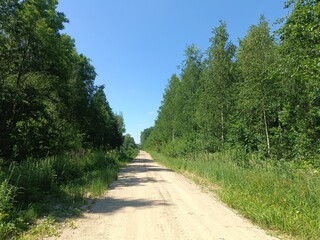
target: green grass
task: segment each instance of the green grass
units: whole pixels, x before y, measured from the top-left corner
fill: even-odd
[[[58,237],[58,225],[54,217],[50,216],[45,218],[44,218],[40,221],[32,228],[27,232],[22,234],[19,236],[19,240],[28,240],[39,239],[39,235],[42,238],[53,236]]]
[[[158,153],[151,153],[156,160],[170,168],[179,171],[185,171],[207,180],[214,184],[219,186],[216,191],[222,200],[232,207],[236,209],[242,214],[261,226],[273,230],[301,239],[320,239],[320,175],[317,170],[307,167],[301,169],[293,164],[259,160],[256,156],[246,157],[234,151],[228,151],[209,155],[201,155],[191,158],[180,158],[170,159]]]
[[[32,239],[57,234],[57,221],[63,221],[69,217],[76,216],[81,214],[83,205],[87,204],[89,199],[100,195],[104,193],[111,182],[116,179],[119,168],[127,164],[135,155],[137,151],[133,151],[126,153],[113,150],[108,152],[102,151],[81,151],[62,156],[54,157],[50,157],[41,160],[37,159],[30,159],[19,164],[13,164],[9,167],[0,167],[0,239],[9,239],[19,237],[22,239]]]

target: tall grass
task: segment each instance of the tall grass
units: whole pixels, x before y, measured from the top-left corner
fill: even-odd
[[[78,206],[84,203],[88,197],[100,195],[105,192],[109,184],[117,177],[117,173],[120,167],[125,165],[129,159],[131,159],[136,152],[130,152],[130,156],[123,152],[113,150],[108,152],[102,151],[84,151],[74,152],[67,155],[53,157],[49,157],[45,159],[30,159],[19,164],[11,164],[9,168],[0,167],[0,239],[7,239],[18,234],[27,229],[40,217],[45,216],[50,216],[50,219],[60,218],[73,212],[79,214]],[[70,210],[71,207],[75,208]]]
[[[0,237],[1,239],[8,238],[17,233],[17,228],[13,217],[15,213],[14,198],[14,196],[16,191],[16,187],[10,185],[6,179],[5,181],[1,182],[0,185]]]
[[[245,216],[262,226],[273,230],[277,230],[295,237],[298,239],[320,239],[320,175],[317,170],[308,167],[302,168],[290,163],[261,160],[255,155],[244,157],[244,155],[235,151],[228,151],[209,155],[200,155],[196,158],[179,158],[171,159],[157,153],[152,153],[155,159],[169,167],[179,171],[186,171],[206,179],[215,184],[220,186],[217,192],[221,199],[234,208],[238,210]]]

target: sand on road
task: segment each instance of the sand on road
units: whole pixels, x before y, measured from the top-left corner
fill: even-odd
[[[157,239],[161,240],[172,239],[195,240],[199,239],[208,240],[257,240],[277,239],[267,235],[264,231],[260,229],[228,208],[213,196],[182,176],[154,162],[148,153],[140,151],[139,155],[129,164],[124,168],[120,170],[117,181],[113,182],[106,194],[97,200],[89,212],[75,221],[76,229],[64,229],[58,239],[95,239],[130,240],[148,240]]]

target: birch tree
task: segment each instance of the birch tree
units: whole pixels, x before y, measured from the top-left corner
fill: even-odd
[[[262,16],[258,25],[251,27],[244,39],[240,41],[240,45],[237,57],[237,64],[239,68],[240,78],[239,84],[238,109],[238,116],[244,129],[246,139],[254,138],[251,142],[255,143],[251,147],[255,149],[259,149],[260,145],[264,145],[268,156],[271,152],[270,128],[277,119],[277,111],[278,103],[277,99],[279,95],[278,92],[279,87],[278,82],[271,73],[275,65],[277,57],[275,41],[270,34],[270,30],[267,22],[263,16]]]

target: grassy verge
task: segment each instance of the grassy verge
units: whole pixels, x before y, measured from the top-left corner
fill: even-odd
[[[68,155],[56,157],[52,157],[40,160],[28,160],[19,164],[13,164],[9,167],[0,167],[0,239],[9,239],[13,238],[26,239],[33,239],[57,234],[57,222],[64,221],[68,218],[77,216],[85,210],[84,206],[91,202],[91,198],[103,194],[110,183],[116,178],[119,168],[123,166],[134,157],[135,151],[125,154],[115,150],[107,152],[103,151],[90,151],[73,153]]]
[[[229,151],[210,155],[202,155],[190,158],[168,158],[158,153],[152,152],[152,156],[158,161],[168,167],[178,171],[185,171],[205,179],[219,186],[217,193],[221,198],[225,202],[262,227],[277,231],[301,239],[320,239],[320,175],[317,170],[307,167],[302,168],[288,163],[276,163],[273,161],[266,161],[256,160],[254,156],[251,157],[240,155],[235,151]]]

